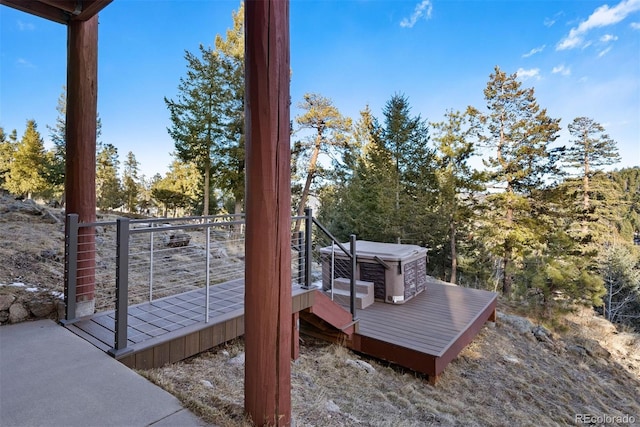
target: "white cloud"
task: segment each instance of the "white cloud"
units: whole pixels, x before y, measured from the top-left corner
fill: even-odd
[[[640,0],[624,0],[615,6],[611,7],[604,5],[596,9],[589,17],[586,21],[582,21],[577,27],[572,28],[567,36],[558,43],[555,50],[560,50],[571,49],[583,46],[584,42],[584,38],[589,31],[595,28],[604,27],[616,24],[622,21],[630,14],[640,10]]]
[[[557,21],[557,19],[563,15],[563,12],[558,12],[551,18],[548,17],[544,19],[543,24],[544,26],[549,27],[553,26]]]
[[[535,78],[536,80],[540,80],[540,70],[537,68],[526,70],[522,68],[519,68],[516,72],[517,77],[522,79],[523,80],[527,80],[531,78]]]
[[[630,25],[631,28],[635,30],[640,30],[640,22],[632,22]]]
[[[18,66],[26,68],[35,68],[35,67],[32,63],[27,60],[23,58],[18,58],[16,62]]]
[[[601,51],[598,53],[598,57],[602,57],[608,53],[612,48],[611,46],[610,46],[605,49]]]
[[[538,53],[542,52],[545,49],[546,45],[543,45],[541,46],[533,49],[527,53],[522,55],[523,58],[526,58]]]
[[[601,42],[606,43],[618,40],[618,37],[610,34],[605,34],[607,35],[603,35],[600,39]]]
[[[21,31],[31,31],[35,30],[35,25],[32,23],[24,22],[20,20],[18,20],[17,23],[18,29]]]
[[[569,76],[571,73],[571,69],[563,64],[555,67],[553,67],[552,72],[554,74],[559,74],[563,76]]]
[[[430,19],[433,7],[430,0],[423,0],[417,4],[412,14],[409,18],[405,18],[400,22],[400,26],[404,28],[412,28],[417,22],[421,18]]]

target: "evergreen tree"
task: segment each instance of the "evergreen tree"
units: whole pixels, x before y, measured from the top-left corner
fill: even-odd
[[[0,128],[0,188],[4,188],[7,177],[10,170],[10,166],[13,161],[17,147],[17,133],[15,129],[12,132],[8,137],[1,126]]]
[[[12,193],[18,195],[31,199],[33,195],[40,194],[46,190],[47,184],[45,178],[45,169],[46,159],[43,141],[37,129],[37,125],[35,120],[28,120],[26,129],[21,141],[17,144],[13,160],[10,165],[9,172],[6,176],[5,188]]]
[[[241,213],[243,209],[245,184],[245,173],[244,96],[244,3],[241,3],[237,11],[232,14],[233,27],[226,32],[226,40],[221,35],[216,35],[215,46],[220,55],[222,68],[224,101],[222,113],[224,125],[222,131],[223,139],[215,151],[217,183],[220,189],[231,194],[235,200],[234,213]]]
[[[65,191],[66,157],[66,101],[67,95],[65,86],[63,86],[62,91],[58,99],[56,109],[58,112],[54,126],[46,125],[54,146],[47,154],[46,179],[50,188],[52,195],[57,198],[59,203],[63,205],[65,200],[64,191]],[[99,140],[101,133],[101,121],[98,116],[96,125],[97,133],[97,151],[101,150],[101,143]]]
[[[307,129],[313,131],[310,135],[297,143],[294,150],[298,153],[300,161],[306,163],[304,183],[297,210],[297,215],[302,217],[314,180],[323,176],[323,171],[318,162],[321,153],[336,158],[349,144],[348,134],[351,129],[351,119],[343,116],[333,104],[331,100],[318,94],[305,94],[302,101],[297,107],[305,112],[295,118],[300,130]],[[296,221],[296,231],[300,226],[300,221]]]
[[[123,180],[123,193],[125,205],[128,212],[136,212],[137,210],[138,202],[141,189],[140,179],[138,175],[139,171],[139,164],[134,155],[130,150],[124,163]]]
[[[491,168],[490,177],[495,184],[503,188],[503,191],[487,199],[493,204],[494,216],[490,220],[492,249],[502,260],[502,290],[505,295],[510,295],[512,286],[515,260],[524,253],[529,244],[536,241],[536,232],[531,226],[531,193],[535,190],[543,187],[547,178],[556,171],[555,165],[556,159],[549,146],[558,136],[560,120],[549,117],[545,109],[540,108],[535,98],[533,88],[523,88],[516,74],[508,75],[496,66],[484,91],[488,112],[483,118],[485,134],[480,138],[484,143],[495,150],[495,157],[490,157],[485,164]]]
[[[435,139],[437,146],[436,158],[439,195],[439,205],[444,217],[448,219],[449,228],[450,266],[450,283],[457,283],[458,253],[458,243],[459,234],[468,230],[475,220],[478,209],[475,194],[484,189],[485,176],[480,172],[471,168],[468,162],[475,153],[474,143],[477,139],[478,125],[474,120],[476,114],[472,109],[464,113],[448,111],[445,115],[445,121],[433,124],[437,133]]]
[[[167,216],[170,209],[175,217],[179,209],[184,212],[193,212],[198,200],[201,198],[202,178],[195,163],[184,163],[176,159],[171,165],[170,170],[163,179],[155,179],[151,189],[152,196],[156,202],[163,206],[163,216]]]
[[[350,234],[356,234],[359,239],[385,242],[393,241],[394,236],[389,219],[393,214],[394,205],[389,195],[389,189],[393,183],[391,155],[384,146],[382,139],[382,129],[368,107],[360,112],[360,118],[354,127],[354,140],[353,149],[344,153],[354,159],[345,159],[345,165],[352,164],[352,171],[341,175],[342,179],[323,189],[320,194],[320,211],[318,215],[320,221],[328,227],[337,238],[346,241]]]
[[[217,143],[224,137],[222,107],[225,101],[223,87],[224,74],[222,70],[222,61],[218,52],[200,45],[200,57],[190,52],[186,51],[187,70],[186,77],[180,78],[180,83],[178,87],[178,95],[175,101],[165,97],[165,101],[170,113],[171,127],[167,130],[175,142],[177,158],[183,162],[188,163],[193,162],[198,168],[203,178],[203,215],[209,215],[209,196],[211,192],[212,156]]]
[[[640,330],[640,258],[638,250],[631,250],[623,245],[618,244],[608,246],[602,255],[601,266],[601,272],[607,293],[605,298],[604,313],[605,318],[613,323],[625,323]]]
[[[53,149],[49,152],[49,156],[47,176],[47,181],[56,191],[59,195],[62,203],[64,200],[65,167],[66,159],[66,88],[63,86],[63,91],[59,97],[56,108],[58,115],[54,126],[46,125],[50,133],[50,137],[54,145]]]
[[[570,166],[582,170],[582,219],[581,223],[583,235],[587,235],[589,218],[591,214],[590,191],[590,180],[595,172],[599,171],[598,167],[613,164],[619,161],[620,159],[615,141],[606,134],[603,126],[588,117],[577,117],[568,126],[569,132],[574,139],[570,142],[574,143],[566,150],[564,160]]]
[[[419,116],[412,116],[408,100],[404,95],[394,94],[383,109],[384,121],[383,142],[385,150],[391,155],[392,163],[393,185],[389,189],[394,196],[395,208],[393,214],[389,219],[395,235],[394,240],[398,243],[413,243],[427,247],[435,240],[441,240],[442,231],[434,227],[435,188],[434,151],[429,148],[428,123]]]
[[[111,144],[105,144],[97,154],[96,175],[96,197],[97,207],[102,210],[106,210],[118,208],[124,203],[124,199],[121,181],[118,175],[119,162],[117,148]]]

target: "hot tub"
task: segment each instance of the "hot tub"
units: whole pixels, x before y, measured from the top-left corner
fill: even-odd
[[[359,240],[356,243],[356,280],[374,283],[374,295],[376,300],[394,304],[402,304],[421,292],[426,288],[427,277],[426,273],[427,249],[416,245],[384,243]],[[350,262],[349,257],[336,245],[321,248],[323,275],[323,288],[328,290],[331,286],[331,271],[334,271],[333,277],[338,278],[342,277],[351,279]],[[344,242],[343,246],[348,249],[350,244]]]

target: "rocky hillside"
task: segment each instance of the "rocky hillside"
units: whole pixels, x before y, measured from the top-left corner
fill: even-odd
[[[6,195],[0,195],[0,324],[19,322],[33,318],[56,318],[58,309],[63,298],[64,262],[64,220],[60,209],[49,209],[30,200],[20,201]]]

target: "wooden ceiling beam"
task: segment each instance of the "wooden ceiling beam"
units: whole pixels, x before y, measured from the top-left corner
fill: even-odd
[[[68,24],[70,20],[86,21],[97,14],[114,0],[0,0],[0,4],[37,16],[56,22],[63,24]]]
[[[39,2],[62,10],[71,14],[77,15],[81,10],[82,5],[82,1],[70,0],[36,0]]]
[[[71,20],[76,20],[85,21],[91,18],[99,13],[103,9],[114,0],[82,0],[82,9],[80,13],[76,16],[72,16]]]
[[[60,9],[38,1],[22,0],[0,0],[0,4],[37,16],[56,22],[63,24],[67,24],[69,20],[69,14]]]

